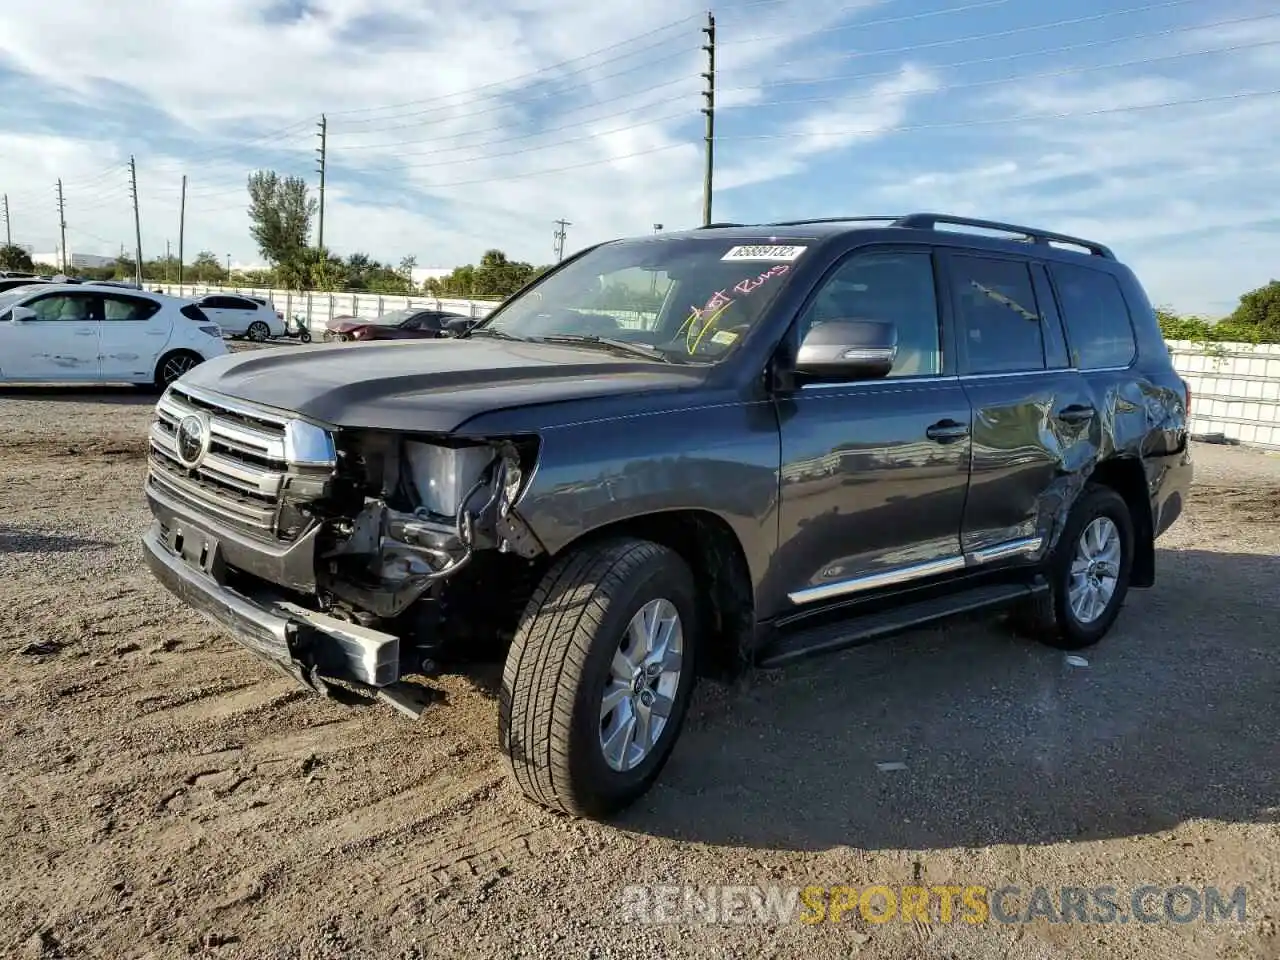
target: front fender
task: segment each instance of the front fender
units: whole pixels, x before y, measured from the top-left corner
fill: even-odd
[[[536,469],[515,509],[552,556],[591,531],[622,521],[673,510],[705,510],[723,519],[738,537],[754,583],[759,583],[777,546],[779,430],[775,408],[768,401],[732,403],[576,422],[543,429]]]

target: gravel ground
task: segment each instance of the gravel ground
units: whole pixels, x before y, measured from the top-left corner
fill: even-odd
[[[1197,488],[1186,515],[1160,543],[1158,586],[1133,593],[1114,633],[1078,667],[983,620],[954,622],[788,669],[700,687],[686,731],[657,789],[613,826],[567,820],[525,804],[506,782],[496,751],[496,667],[440,681],[448,700],[414,724],[388,709],[352,710],[303,694],[154,586],[139,562],[145,429],[154,397],[123,390],[9,391],[0,402],[0,956],[281,958],[469,956],[507,957],[1112,958],[1263,958],[1280,956],[1280,743],[1275,720],[1280,683],[1274,652],[1280,608],[1280,459],[1237,448],[1197,446]],[[854,912],[845,923],[643,925],[621,912],[624,884],[719,885],[1114,885],[1123,893],[1141,884],[1248,887],[1245,923],[869,923]]]

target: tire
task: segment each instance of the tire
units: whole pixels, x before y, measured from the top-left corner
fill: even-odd
[[[603,817],[621,810],[645,793],[660,774],[680,733],[695,682],[696,654],[700,623],[693,576],[684,561],[672,550],[646,540],[620,539],[587,546],[565,556],[548,571],[526,607],[505,662],[499,713],[499,739],[510,777],[533,802],[576,816]],[[669,674],[631,686],[612,682],[616,654],[623,653],[623,641],[634,643],[627,630],[634,617],[665,602],[677,614],[683,637],[674,688]],[[662,703],[670,710],[650,749],[624,768],[612,766],[605,753],[604,734],[630,714],[637,725],[643,716],[658,717],[644,706],[646,694],[650,705]],[[606,686],[623,701],[604,716]],[[631,733],[615,759],[630,752]]]
[[[246,333],[249,340],[256,342],[265,342],[270,336],[270,330],[267,324],[262,321],[254,321],[248,327]]]
[[[1015,613],[1014,624],[1021,633],[1058,649],[1076,650],[1095,645],[1108,632],[1118,615],[1128,591],[1134,553],[1134,526],[1126,501],[1112,488],[1089,484],[1073,506],[1045,573],[1050,587],[1048,592],[1033,599]],[[1118,540],[1119,561],[1115,569],[1115,582],[1108,599],[1100,612],[1081,618],[1073,607],[1070,590],[1073,579],[1072,565],[1080,561],[1082,536],[1098,521],[1104,522],[1098,529],[1106,530],[1105,521],[1109,521]]]
[[[163,355],[157,365],[153,386],[159,390],[163,390],[182,375],[203,361],[202,357],[193,351],[183,350],[179,350]]]
[[[298,335],[298,339],[303,343],[309,343],[313,340],[309,330],[303,329]]]

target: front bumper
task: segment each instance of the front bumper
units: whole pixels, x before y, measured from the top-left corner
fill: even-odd
[[[400,638],[306,609],[266,588],[249,595],[233,589],[218,578],[219,571],[226,575],[217,534],[189,521],[166,527],[157,519],[143,536],[144,557],[153,575],[175,596],[226,630],[246,648],[306,686],[326,693],[324,678],[346,680],[374,688],[388,687],[400,679]]]

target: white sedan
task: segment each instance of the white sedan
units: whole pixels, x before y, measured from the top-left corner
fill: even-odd
[[[203,361],[229,352],[217,328],[194,304],[163,295],[90,284],[43,284],[16,288],[0,295],[0,382],[68,382],[153,384],[163,388]]]
[[[196,301],[200,309],[221,329],[224,336],[243,337],[260,342],[272,337],[284,336],[285,330],[283,316],[270,301],[261,298],[227,294],[209,294]]]

